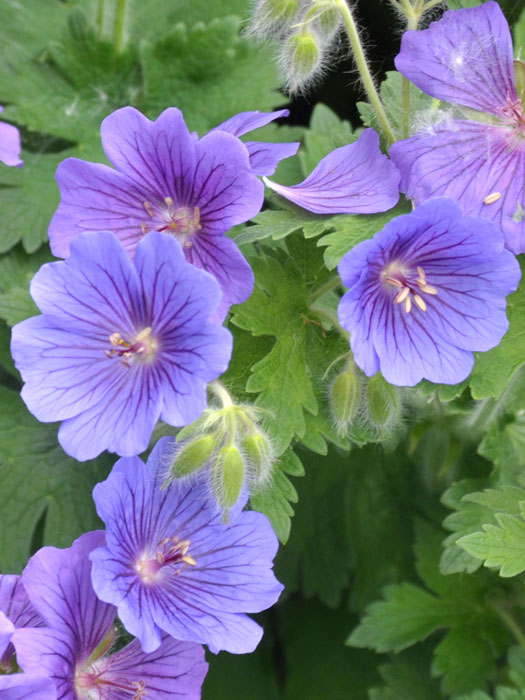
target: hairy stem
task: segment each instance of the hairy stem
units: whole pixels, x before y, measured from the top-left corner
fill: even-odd
[[[231,397],[229,393],[223,385],[219,381],[215,380],[209,383],[208,387],[213,394],[219,399],[221,403],[223,408],[230,408],[233,404]]]
[[[339,323],[337,315],[329,309],[323,306],[318,306],[312,305],[309,307],[311,312],[320,318],[329,322],[340,335],[344,338],[346,342],[349,342],[349,334]]]
[[[337,288],[341,284],[341,280],[337,275],[329,280],[315,291],[310,297],[309,304],[310,306],[327,293]]]
[[[116,0],[115,15],[113,29],[113,43],[117,54],[122,53],[125,47],[126,39],[126,30],[125,30],[128,0]]]
[[[104,30],[104,22],[105,16],[106,4],[105,0],[98,0],[96,14],[96,29],[98,38],[102,37]]]
[[[488,605],[494,610],[510,632],[511,632],[519,645],[525,650],[525,635],[518,623],[510,611],[506,608],[504,604],[493,600],[491,600]]]
[[[375,112],[382,131],[390,146],[395,140],[395,136],[385,111],[367,62],[356,25],[351,11],[345,0],[334,0],[334,4],[340,10],[358,70],[369,101]]]

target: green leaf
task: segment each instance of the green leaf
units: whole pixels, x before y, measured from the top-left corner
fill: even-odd
[[[6,117],[26,126],[31,130],[53,135],[73,142],[96,143],[99,137],[100,121],[117,108],[137,103],[137,97],[141,90],[141,74],[134,43],[130,44],[125,52],[117,55],[111,43],[99,40],[80,9],[75,7],[67,16],[67,25],[62,31],[58,40],[50,43],[42,59],[13,64],[3,78],[0,94],[1,99],[12,104],[5,111]]]
[[[370,238],[383,228],[393,217],[409,212],[409,205],[404,201],[385,213],[370,215],[340,215],[329,218],[329,223],[335,231],[325,235],[318,241],[318,245],[327,248],[324,252],[324,260],[328,269],[334,269],[346,253],[356,245],[364,240]]]
[[[429,661],[421,649],[417,648],[402,653],[395,657],[390,664],[381,666],[379,670],[387,686],[370,690],[369,696],[370,700],[441,700],[443,696],[439,690],[439,684],[429,677]]]
[[[176,102],[191,126],[200,131],[204,131],[218,124],[238,112],[253,109],[268,110],[283,100],[276,90],[279,84],[273,61],[267,48],[253,46],[240,36],[241,20],[236,17],[230,16],[213,19],[209,22],[201,21],[192,26],[180,23],[168,34],[155,43],[143,42],[140,50],[144,84],[144,106],[148,115],[155,116],[168,105]]]
[[[505,513],[498,513],[494,516],[498,525],[486,524],[482,526],[484,532],[477,532],[460,538],[457,543],[470,554],[484,561],[484,566],[500,568],[499,573],[501,577],[512,577],[525,571],[525,520]]]
[[[104,458],[81,464],[65,455],[56,440],[57,425],[40,423],[30,415],[17,394],[0,386],[0,429],[3,439],[0,445],[0,507],[2,514],[2,527],[0,531],[0,571],[5,572],[20,572],[31,553],[31,541],[36,525],[44,514],[43,543],[62,547],[69,546],[74,538],[87,531],[101,527],[91,496],[93,486],[107,475],[112,458]]]
[[[253,220],[253,225],[247,226],[234,240],[240,245],[268,238],[275,240],[283,239],[293,233],[302,231],[306,238],[314,237],[332,229],[331,218],[314,215],[298,208],[288,209],[266,210],[257,215]]]
[[[344,645],[345,632],[355,619],[343,607],[334,611],[328,609],[316,601],[307,601],[295,598],[283,605],[280,628],[282,641],[281,645],[286,672],[286,684],[281,696],[283,700],[366,700],[368,687],[379,682],[374,655],[366,651],[350,649]],[[244,697],[251,700],[251,693]]]
[[[432,113],[435,103],[432,97],[428,96],[413,84],[409,82],[409,94],[410,114],[409,123],[405,125],[404,121],[402,75],[396,71],[389,71],[381,84],[380,91],[381,97],[391,124],[396,135],[396,140],[405,138],[421,128],[425,120],[425,113]],[[375,129],[381,134],[381,129],[374,111],[370,104],[365,102],[358,102],[357,106],[364,124]]]
[[[304,476],[304,470],[300,460],[290,448],[279,459],[274,466],[274,471],[271,484],[263,491],[251,496],[250,503],[253,509],[263,513],[268,517],[280,541],[284,544],[288,541],[291,527],[291,518],[295,512],[290,503],[297,503],[298,499],[297,492],[288,476]]]
[[[29,256],[18,247],[12,250],[7,254],[0,257],[0,316],[11,326],[31,316],[39,314],[39,310],[31,298],[29,291],[29,284],[35,273],[41,265],[53,259],[47,246],[43,246],[36,252]]]
[[[494,655],[487,641],[480,637],[478,629],[467,626],[451,630],[436,648],[432,671],[434,677],[442,676],[442,688],[445,693],[460,693],[467,692],[477,687],[483,687],[488,676],[493,675],[495,668]],[[468,658],[468,663],[464,662]]]
[[[275,337],[273,347],[265,357],[252,365],[246,387],[246,392],[258,394],[255,403],[268,411],[265,428],[274,442],[278,453],[283,452],[295,434],[301,438],[306,432],[305,409],[316,416],[319,409],[311,378],[316,374],[322,376],[334,358],[331,353],[336,346],[331,343],[325,347],[322,365],[312,366],[310,356],[310,348],[317,343],[322,343],[327,334],[313,318],[309,306],[310,292],[325,283],[328,274],[315,246],[299,236],[287,240],[290,256],[284,250],[268,251],[266,256],[250,260],[255,274],[255,291],[247,302],[235,309],[233,319],[235,325],[256,335],[266,335]]]
[[[417,586],[409,583],[387,586],[383,592],[383,600],[371,604],[367,609],[365,618],[349,637],[347,643],[353,646],[371,648],[378,652],[400,651],[426,638],[435,631],[450,624],[451,609],[443,601]]]
[[[472,394],[475,399],[491,398],[499,398],[504,391],[513,375],[525,363],[525,357],[523,351],[523,344],[525,340],[525,285],[522,281],[518,290],[507,298],[507,314],[509,321],[509,329],[498,346],[486,353],[475,353],[476,360],[470,380]],[[521,262],[523,276],[525,268],[525,263]]]

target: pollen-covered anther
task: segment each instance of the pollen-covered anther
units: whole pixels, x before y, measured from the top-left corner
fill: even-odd
[[[404,310],[406,313],[410,313],[412,307],[412,303],[410,295],[407,295],[404,301]]]
[[[425,302],[422,297],[417,294],[414,294],[414,301],[417,306],[423,311],[427,311],[427,306]]]
[[[150,202],[144,200],[143,205],[143,206],[146,212],[150,217],[150,218],[154,218],[155,214],[152,206]]]
[[[492,192],[484,198],[483,202],[486,206],[487,205],[494,203],[500,199],[502,195],[500,192]]]
[[[398,304],[403,303],[409,295],[410,293],[410,288],[408,287],[404,287],[396,296],[394,300],[395,303]]]

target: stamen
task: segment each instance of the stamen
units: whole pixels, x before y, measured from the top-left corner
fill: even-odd
[[[483,203],[487,205],[491,204],[497,201],[501,198],[502,194],[499,192],[493,192],[488,195],[484,198]]]
[[[425,302],[422,297],[417,294],[414,294],[414,301],[419,308],[423,311],[427,311],[427,306]]]
[[[146,201],[144,201],[143,204],[145,210],[150,217],[150,218],[154,218],[154,211],[152,206],[150,202]]]
[[[392,285],[400,288],[403,287],[403,283],[397,279],[392,277],[386,277],[385,279],[388,283]]]
[[[424,271],[422,267],[420,266],[417,267],[417,272],[419,276],[423,283],[425,283],[426,276]]]
[[[143,220],[141,223],[141,229],[142,235],[146,235],[149,231],[145,222]]]
[[[406,313],[410,313],[412,306],[411,296],[407,296],[404,302],[404,309]]]
[[[408,287],[404,287],[401,292],[398,293],[394,300],[395,303],[399,304],[406,300],[406,299],[410,293],[410,288]]]
[[[151,335],[152,329],[151,327],[147,327],[140,331],[136,337],[136,341],[139,342],[143,341]]]
[[[167,206],[170,207],[174,205],[174,200],[170,197],[168,196],[164,198],[164,200]]]
[[[419,286],[421,291],[425,293],[433,295],[437,295],[438,293],[438,289],[430,285],[424,284],[420,284]]]

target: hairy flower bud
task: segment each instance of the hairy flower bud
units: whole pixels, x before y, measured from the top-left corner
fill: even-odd
[[[248,434],[244,439],[242,443],[242,448],[245,455],[250,464],[253,484],[256,488],[261,486],[267,482],[271,474],[271,470],[274,456],[272,446],[268,437],[258,430]]]
[[[251,24],[249,29],[249,33],[256,37],[263,38],[277,38],[281,37],[289,31],[300,8],[300,0],[258,0],[255,6]]]
[[[212,484],[216,500],[220,508],[222,508],[224,513],[224,519],[228,520],[228,513],[230,509],[236,502],[239,496],[244,481],[245,471],[244,459],[236,444],[225,445],[220,449],[212,466]]]
[[[215,441],[213,435],[205,435],[184,443],[174,457],[170,470],[169,479],[185,477],[194,473],[203,467],[209,461],[215,446]]]
[[[369,380],[366,390],[366,402],[369,416],[372,422],[379,428],[384,427],[393,422],[399,416],[400,406],[399,394],[396,388],[384,380],[379,372]]]
[[[329,402],[332,415],[340,434],[345,434],[349,425],[353,422],[356,412],[359,399],[359,383],[356,375],[354,371],[347,369],[338,375],[331,384],[329,395]]]
[[[294,93],[307,86],[321,69],[323,56],[320,42],[315,33],[309,30],[302,30],[291,34],[286,43],[282,52],[281,61],[287,81],[287,85],[289,92]]]
[[[305,16],[305,21],[311,21],[313,27],[320,39],[324,44],[330,43],[342,24],[342,16],[338,7],[327,4],[325,0],[321,0],[321,2],[314,2]]]

